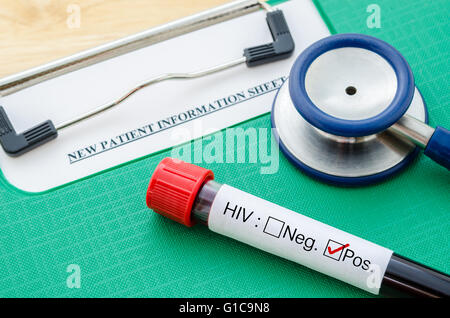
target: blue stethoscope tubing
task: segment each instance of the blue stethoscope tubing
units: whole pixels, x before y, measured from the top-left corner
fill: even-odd
[[[360,34],[339,34],[327,37],[316,42],[303,51],[296,60],[291,70],[288,83],[290,99],[297,112],[311,125],[321,131],[333,136],[354,137],[367,136],[380,133],[397,123],[405,114],[410,106],[414,96],[415,86],[413,74],[405,58],[393,47],[387,43],[374,37]],[[324,53],[341,48],[357,48],[367,50],[377,54],[390,64],[394,71],[397,79],[397,87],[395,95],[390,104],[378,114],[369,118],[353,120],[338,118],[323,111],[312,101],[308,93],[305,82],[306,75],[312,63]],[[325,182],[342,185],[363,185],[380,181],[400,171],[412,161],[419,151],[419,146],[396,165],[373,175],[352,177],[333,175],[319,171],[305,163],[293,153],[277,132],[277,126],[274,108],[279,94],[276,95],[272,112],[272,125],[275,136],[279,143],[282,151],[292,163],[308,174]],[[450,170],[450,131],[442,127],[436,127],[427,144],[423,146],[425,155]],[[425,123],[428,118],[425,104]]]

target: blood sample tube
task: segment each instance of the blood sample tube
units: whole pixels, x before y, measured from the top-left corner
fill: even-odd
[[[147,205],[156,212],[189,227],[196,223],[205,224],[210,230],[303,265],[377,295],[396,296],[450,297],[450,277],[447,275],[393,253],[393,251],[350,234],[227,185],[216,182],[212,171],[173,158],[164,158],[157,167],[151,179],[147,193]]]

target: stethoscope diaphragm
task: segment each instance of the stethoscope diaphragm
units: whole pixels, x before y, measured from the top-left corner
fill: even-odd
[[[302,52],[292,67],[289,78],[280,89],[273,103],[272,116],[272,125],[283,153],[299,168],[309,174],[326,182],[343,185],[355,185],[368,184],[382,180],[396,173],[409,164],[420,150],[415,145],[423,146],[427,155],[427,145],[432,138],[439,140],[438,151],[444,155],[444,161],[431,157],[448,168],[449,159],[444,153],[448,150],[447,131],[439,127],[435,130],[426,124],[428,120],[426,105],[419,91],[415,86],[412,72],[407,62],[397,50],[385,42],[369,36],[358,34],[341,34],[328,37],[315,43]]]

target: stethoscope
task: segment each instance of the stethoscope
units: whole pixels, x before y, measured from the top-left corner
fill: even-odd
[[[450,131],[441,127],[433,128],[427,125],[428,117],[426,106],[420,91],[415,86],[412,71],[403,56],[388,43],[370,36],[358,34],[340,34],[327,37],[313,44],[301,53],[291,69],[289,78],[279,90],[273,104],[271,120],[274,132],[282,151],[293,164],[309,175],[326,182],[341,185],[363,185],[380,181],[400,171],[410,163],[422,148],[427,156],[450,170]]]

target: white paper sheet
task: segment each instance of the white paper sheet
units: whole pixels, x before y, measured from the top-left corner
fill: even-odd
[[[292,0],[278,6],[283,10],[296,44],[296,51],[290,59],[248,69],[245,64],[207,77],[191,80],[179,80],[163,82],[141,90],[114,109],[71,127],[60,131],[58,138],[14,159],[0,150],[0,167],[7,180],[14,186],[24,191],[39,192],[47,190],[129,161],[224,128],[270,111],[271,103],[282,78],[288,75],[290,67],[298,54],[308,45],[330,34],[311,0]],[[233,60],[242,56],[243,49],[272,41],[266,24],[264,11],[259,11],[126,54],[39,84],[1,99],[0,103],[6,110],[16,130],[20,132],[48,119],[57,124],[73,118],[113,99],[142,81],[160,74],[170,72],[191,72]],[[230,97],[235,102],[225,107],[209,108],[210,103],[217,106],[221,99]],[[180,127],[193,133],[173,138],[173,127]],[[171,121],[171,116],[176,116],[176,123],[161,129],[162,120]],[[192,120],[182,120],[193,115],[192,110],[197,116]],[[254,97],[251,91],[259,91]],[[253,88],[263,85],[259,90]]]

